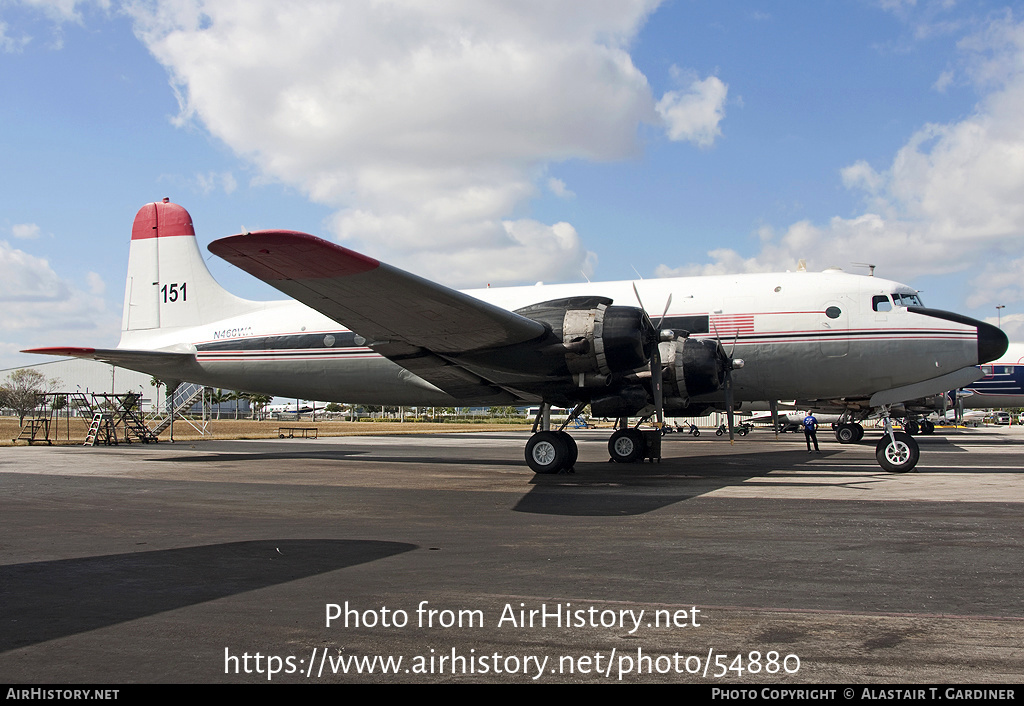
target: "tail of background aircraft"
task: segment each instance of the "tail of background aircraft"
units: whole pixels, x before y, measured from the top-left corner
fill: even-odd
[[[162,333],[170,329],[192,327],[217,321],[250,311],[258,304],[234,296],[221,287],[209,272],[198,246],[190,214],[182,207],[165,199],[161,202],[147,204],[137,212],[132,230],[123,314],[121,347],[135,347],[158,330]]]

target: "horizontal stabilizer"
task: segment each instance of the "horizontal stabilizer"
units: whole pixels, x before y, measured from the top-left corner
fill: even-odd
[[[202,372],[196,361],[195,352],[177,352],[119,349],[100,349],[81,347],[45,347],[24,350],[23,353],[29,353],[89,359],[152,375],[163,382],[179,382],[187,380]]]

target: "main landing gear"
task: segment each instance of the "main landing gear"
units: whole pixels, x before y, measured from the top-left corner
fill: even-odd
[[[568,422],[582,411],[583,405],[578,406],[559,429],[555,431],[550,430],[550,405],[546,403],[541,406],[533,427],[534,432],[526,445],[525,456],[528,465],[536,474],[555,474],[561,472],[571,472],[578,458],[578,448],[574,439],[564,429]]]
[[[642,433],[638,429],[624,428],[614,432],[608,443],[608,449],[611,460],[620,463],[631,463],[642,460],[646,447],[645,440]]]
[[[534,472],[540,474],[553,474],[562,471],[571,471],[578,457],[578,448],[574,439],[565,431],[548,431],[535,432],[527,443],[525,453],[527,463]]]
[[[564,427],[582,410],[582,405],[571,413],[562,427],[551,431],[549,405],[543,404],[536,418],[531,436],[525,448],[525,458],[530,468],[537,474],[554,474],[562,472],[572,472],[578,457],[578,447],[571,435],[564,431]],[[629,427],[623,418],[608,442],[609,460],[620,463],[633,463],[649,458],[660,461],[660,432],[643,432],[638,429]]]
[[[907,419],[904,423],[904,431],[911,435],[915,435],[919,434],[926,435],[930,435],[934,433],[935,426],[934,423],[928,420],[921,420]]]
[[[854,422],[852,423],[841,423],[836,426],[834,432],[836,440],[842,444],[858,443],[863,438],[864,434],[864,429],[861,424]]]

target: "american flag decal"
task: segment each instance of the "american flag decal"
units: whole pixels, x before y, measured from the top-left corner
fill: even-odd
[[[740,335],[751,334],[754,332],[754,314],[739,314],[735,315],[711,315],[711,334],[723,338]]]

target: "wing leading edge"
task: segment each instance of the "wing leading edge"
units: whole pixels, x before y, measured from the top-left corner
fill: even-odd
[[[545,325],[311,235],[292,231],[261,231],[224,238],[209,244],[210,251],[295,299],[364,337],[369,347],[454,396],[509,403],[521,400],[520,396],[491,384],[488,380],[453,363],[449,356],[514,345],[543,337],[547,332]]]

